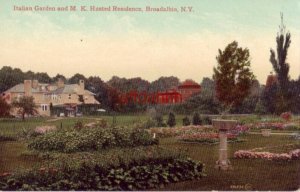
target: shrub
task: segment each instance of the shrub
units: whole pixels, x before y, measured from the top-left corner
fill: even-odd
[[[212,121],[210,117],[206,116],[205,115],[202,119],[203,124],[206,125],[212,125]]]
[[[18,139],[16,137],[12,136],[4,135],[0,135],[0,142],[3,141],[15,141]]]
[[[107,163],[103,164],[101,160],[96,162],[90,161],[81,161],[75,166],[67,163],[54,168],[43,168],[20,172],[14,174],[10,174],[0,177],[0,190],[38,190],[42,191],[47,190],[81,190],[79,191],[88,190],[138,190],[153,189],[165,184],[194,179],[198,179],[205,175],[203,163],[192,161],[191,159],[180,157],[172,153],[167,152],[159,148],[151,149],[149,154],[148,150],[140,149],[128,150],[124,153],[134,157],[130,162],[125,159],[129,156],[120,155],[118,151],[113,151],[112,156],[108,156],[103,159],[108,159],[111,164]],[[118,164],[114,163],[115,156],[117,156]],[[86,156],[79,155],[83,158]],[[72,160],[73,158],[68,158]]]
[[[170,127],[174,127],[176,125],[175,114],[171,112],[170,111],[167,123],[169,126]]]
[[[32,149],[44,151],[50,151],[73,152],[80,151],[99,150],[116,147],[132,147],[142,145],[150,145],[157,144],[157,141],[151,137],[150,133],[143,129],[136,129],[123,127],[115,128],[103,128],[95,127],[95,128],[76,130],[68,131],[64,130],[60,130],[55,132],[50,132],[35,138],[29,143],[28,148]]]
[[[156,125],[156,126],[161,127],[166,127],[166,125],[163,120],[163,115],[159,113],[157,113],[155,117]]]
[[[183,119],[183,126],[187,126],[191,124],[190,120],[186,115]]]
[[[147,129],[151,128],[156,126],[156,121],[152,119],[148,119],[144,124],[143,122],[143,127]]]
[[[74,126],[74,129],[79,130],[83,128],[83,123],[81,121],[77,121]]]
[[[194,113],[193,118],[193,125],[201,125],[202,123],[202,119],[201,121],[199,113],[195,112],[197,113]]]
[[[281,114],[280,117],[286,121],[290,121],[292,116],[293,115],[289,112],[285,112]]]

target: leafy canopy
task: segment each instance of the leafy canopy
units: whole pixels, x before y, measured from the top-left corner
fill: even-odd
[[[234,106],[240,104],[249,93],[252,83],[254,79],[254,75],[250,69],[250,58],[249,60],[250,55],[249,51],[246,47],[245,49],[238,47],[238,44],[235,40],[226,47],[224,51],[219,50],[219,55],[216,57],[218,64],[216,68],[214,68],[214,73],[213,78],[216,84],[216,95],[219,101],[223,103],[226,106]]]
[[[23,120],[25,119],[25,114],[29,115],[33,115],[38,114],[37,109],[36,111],[37,106],[35,105],[34,98],[31,96],[24,96],[17,99],[12,102],[12,106],[16,108],[17,109],[17,113],[21,115]]]

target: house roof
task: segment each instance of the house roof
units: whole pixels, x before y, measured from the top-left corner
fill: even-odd
[[[24,93],[25,92],[24,88],[24,84],[23,83],[19,83],[21,84],[18,84],[11,88],[4,92]],[[47,91],[46,86],[49,84],[39,84],[39,86],[35,89],[36,88],[31,88],[31,92],[34,93],[41,93],[39,92],[44,93],[42,92],[46,93]]]
[[[48,91],[50,90],[46,87],[50,86],[50,84],[47,84],[39,83],[37,88],[35,89],[31,87],[31,92],[34,93],[38,93],[57,94],[76,94],[79,90],[80,88],[78,84],[65,84],[64,87],[58,88],[52,91]],[[23,83],[20,83],[11,88],[4,92],[22,93],[24,93],[25,92]],[[90,95],[96,95],[90,91],[86,90],[84,90],[84,93]],[[53,86],[52,84],[51,86]]]

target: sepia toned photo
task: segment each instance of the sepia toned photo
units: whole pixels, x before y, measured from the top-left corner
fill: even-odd
[[[103,0],[0,0],[0,191],[300,191],[300,0]]]

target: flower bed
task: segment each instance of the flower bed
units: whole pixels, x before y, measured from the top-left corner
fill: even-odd
[[[133,149],[118,150],[118,149],[112,150],[95,158],[95,153],[66,154],[62,154],[63,158],[56,159],[62,164],[54,168],[43,168],[10,174],[8,172],[4,175],[0,173],[0,190],[54,190],[108,190],[137,190],[154,189],[166,184],[176,182],[201,178],[204,174],[204,166],[202,163],[193,161],[190,159],[179,154],[154,146],[149,147],[140,147]],[[69,158],[71,156],[74,158]]]
[[[153,134],[154,133],[159,137],[172,137],[177,136],[190,132],[197,133],[210,132],[214,132],[217,130],[214,130],[212,126],[206,125],[208,126],[203,126],[189,125],[191,126],[186,126],[171,128],[164,128],[166,127],[158,128],[150,128],[150,132]]]
[[[288,161],[293,159],[296,160],[300,160],[300,149],[297,149],[291,150],[287,153],[273,153],[264,151],[262,152],[256,150],[261,150],[264,148],[256,148],[258,149],[246,150],[241,150],[237,151],[234,153],[234,157],[238,159],[262,159],[278,161]]]
[[[250,130],[250,127],[246,125],[237,125],[236,127],[230,130],[229,129],[229,133],[236,135],[240,135],[245,134]]]
[[[284,128],[284,124],[282,123],[258,123],[254,125],[253,128],[260,129],[268,129],[283,130]]]
[[[188,142],[194,142],[208,144],[215,144],[219,143],[219,134],[217,133],[198,133],[194,134],[185,134],[178,137],[177,137],[179,141]],[[245,141],[240,139],[234,134],[228,133],[227,136],[228,142],[240,142]]]
[[[262,122],[254,124],[249,124],[248,127],[250,127],[254,129],[264,129],[281,130],[299,130],[300,128],[298,124],[290,122],[289,123],[273,122]]]

